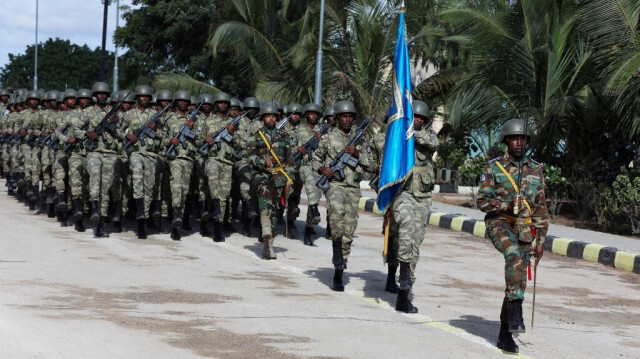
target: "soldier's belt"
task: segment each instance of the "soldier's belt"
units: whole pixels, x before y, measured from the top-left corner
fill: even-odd
[[[527,218],[521,217],[517,217],[504,213],[502,213],[498,216],[504,218],[510,221],[513,226],[514,224],[521,225],[531,225],[532,221],[530,217],[525,217]]]

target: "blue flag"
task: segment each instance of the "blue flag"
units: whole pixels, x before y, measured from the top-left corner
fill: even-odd
[[[410,174],[415,162],[413,127],[412,92],[410,64],[406,39],[406,31],[404,19],[404,10],[399,17],[398,37],[394,55],[393,101],[389,116],[379,182],[379,191],[377,202],[380,211],[384,213]]]

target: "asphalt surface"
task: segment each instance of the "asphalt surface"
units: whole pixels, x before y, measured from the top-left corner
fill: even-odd
[[[395,295],[383,291],[386,273],[381,256],[381,216],[362,212],[346,276],[347,290],[343,294],[331,291],[331,242],[319,236],[314,247],[304,246],[300,240],[276,238],[277,261],[260,260],[261,247],[255,239],[231,233],[225,243],[215,243],[195,232],[174,243],[167,235],[152,234],[147,240],[138,240],[132,231],[94,240],[90,232],[78,233],[71,228],[61,228],[54,220],[32,214],[14,199],[0,194],[0,349],[0,358],[203,358],[499,358],[506,356],[494,346],[499,325],[498,316],[503,294],[503,259],[486,239],[429,226],[422,246],[413,303],[421,310],[416,316],[394,311]],[[547,253],[538,267],[535,326],[531,328],[531,286],[528,290],[524,310],[528,331],[516,339],[525,358],[640,358],[640,278],[637,274]],[[324,222],[316,228],[319,235],[324,234]],[[305,218],[305,205],[300,218]]]

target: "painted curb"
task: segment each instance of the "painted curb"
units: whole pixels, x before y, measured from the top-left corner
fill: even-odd
[[[547,236],[544,245],[545,250],[568,257],[585,260],[624,270],[638,274],[640,274],[640,253],[629,252],[595,243],[588,243],[570,238],[551,236]],[[451,214],[436,212],[430,212],[428,216],[428,224],[442,228],[457,231],[469,233],[477,237],[488,238],[486,234],[486,227],[484,221],[472,219],[458,214]],[[359,204],[359,209],[377,214],[381,214],[375,200],[367,197],[361,197]]]

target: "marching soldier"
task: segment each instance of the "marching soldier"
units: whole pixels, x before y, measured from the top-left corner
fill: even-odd
[[[205,237],[213,235],[208,228],[208,222],[211,218],[212,202],[205,173],[205,164],[206,158],[203,156],[196,156],[195,164],[197,175],[198,206],[200,215],[200,234]],[[204,123],[210,121],[213,117],[214,97],[210,94],[203,94],[199,97],[202,104],[199,114],[197,115],[198,119],[195,129],[197,143],[200,143],[206,137],[204,133],[205,129]]]
[[[52,177],[53,165],[55,158],[55,151],[43,143],[39,146],[41,149],[41,158],[43,185],[42,183],[41,207],[38,212],[43,213],[46,211],[49,217],[54,217],[55,213],[53,204],[55,196],[55,190]],[[44,120],[44,125],[40,140],[42,140],[53,132],[63,117],[63,112],[60,111],[58,99],[60,95],[57,91],[50,91],[46,96],[47,102],[49,107],[48,114]],[[48,207],[45,211],[45,206]]]
[[[506,145],[507,153],[490,161],[485,167],[480,179],[477,201],[478,207],[486,213],[485,220],[488,235],[495,248],[505,257],[505,295],[500,316],[501,325],[497,345],[501,349],[507,352],[516,353],[520,350],[512,337],[512,333],[525,333],[525,327],[522,315],[522,305],[527,279],[526,270],[532,254],[538,262],[543,254],[543,246],[549,223],[544,188],[543,166],[526,155],[526,145],[530,137],[525,122],[520,119],[512,119],[503,124],[500,142]]]
[[[362,145],[352,146],[346,146],[351,136],[351,131],[356,115],[355,105],[350,101],[339,101],[334,106],[338,129],[330,132],[320,144],[312,162],[313,169],[330,180],[330,188],[325,194],[329,208],[328,223],[331,227],[331,236],[333,251],[332,260],[335,270],[333,281],[333,291],[344,291],[343,278],[344,269],[346,269],[354,234],[357,226],[359,201],[361,196],[360,183],[364,170],[369,171],[370,161],[366,151],[362,151]],[[345,176],[341,181],[336,177],[330,167],[331,163],[342,150],[360,160],[356,168],[344,167]]]
[[[278,211],[279,201],[282,197],[286,198],[286,193],[293,182],[292,178],[295,176],[292,153],[290,149],[291,141],[287,133],[276,128],[277,121],[279,112],[275,101],[267,101],[261,105],[260,114],[264,125],[254,133],[248,143],[247,155],[254,172],[253,183],[257,193],[260,216],[261,232],[260,236],[263,242],[263,259],[277,259],[276,253],[273,248]]]
[[[252,133],[261,127],[261,121],[256,120],[260,107],[260,103],[258,99],[254,97],[245,98],[243,110],[247,112],[247,115],[241,119],[237,129],[235,138],[236,146],[236,153],[240,156],[236,160],[234,166],[234,181],[237,185],[242,202],[243,214],[243,234],[247,236],[251,235],[250,227],[252,222],[258,215],[256,210],[255,199],[253,195],[251,186],[252,172],[251,166],[246,157],[246,150],[248,142],[251,139]]]
[[[42,114],[38,107],[41,97],[37,91],[29,91],[27,94],[27,108],[21,112],[20,125],[15,129],[23,138],[20,147],[23,160],[23,169],[25,176],[24,178],[26,186],[26,200],[25,204],[28,204],[30,210],[35,210],[35,205],[39,195],[39,173],[36,173],[40,166],[38,157],[39,151],[33,148],[33,141],[29,142],[30,138],[39,136],[42,130],[43,124]]]
[[[302,180],[297,175],[292,186],[288,201],[289,201],[286,216],[287,223],[289,231],[289,238],[296,238],[295,231],[296,231],[295,222],[300,213],[299,205],[301,192],[303,184]],[[302,105],[296,103],[292,103],[286,106],[285,115],[289,117],[289,121],[284,127],[285,133],[286,131],[291,139],[292,143],[296,144],[297,142],[299,126],[301,122],[302,110]]]
[[[54,132],[52,136],[53,145],[48,146],[55,152],[52,170],[53,181],[58,201],[56,205],[57,218],[63,227],[67,227],[67,214],[71,207],[72,198],[69,184],[71,180],[69,176],[69,161],[72,151],[64,153],[63,149],[67,146],[66,139],[62,140],[58,133],[70,133],[70,127],[66,122],[69,115],[72,111],[76,111],[76,100],[77,92],[73,89],[68,89],[62,94],[63,100],[60,106],[66,110],[60,112],[60,117],[56,117],[55,121],[52,125]]]

